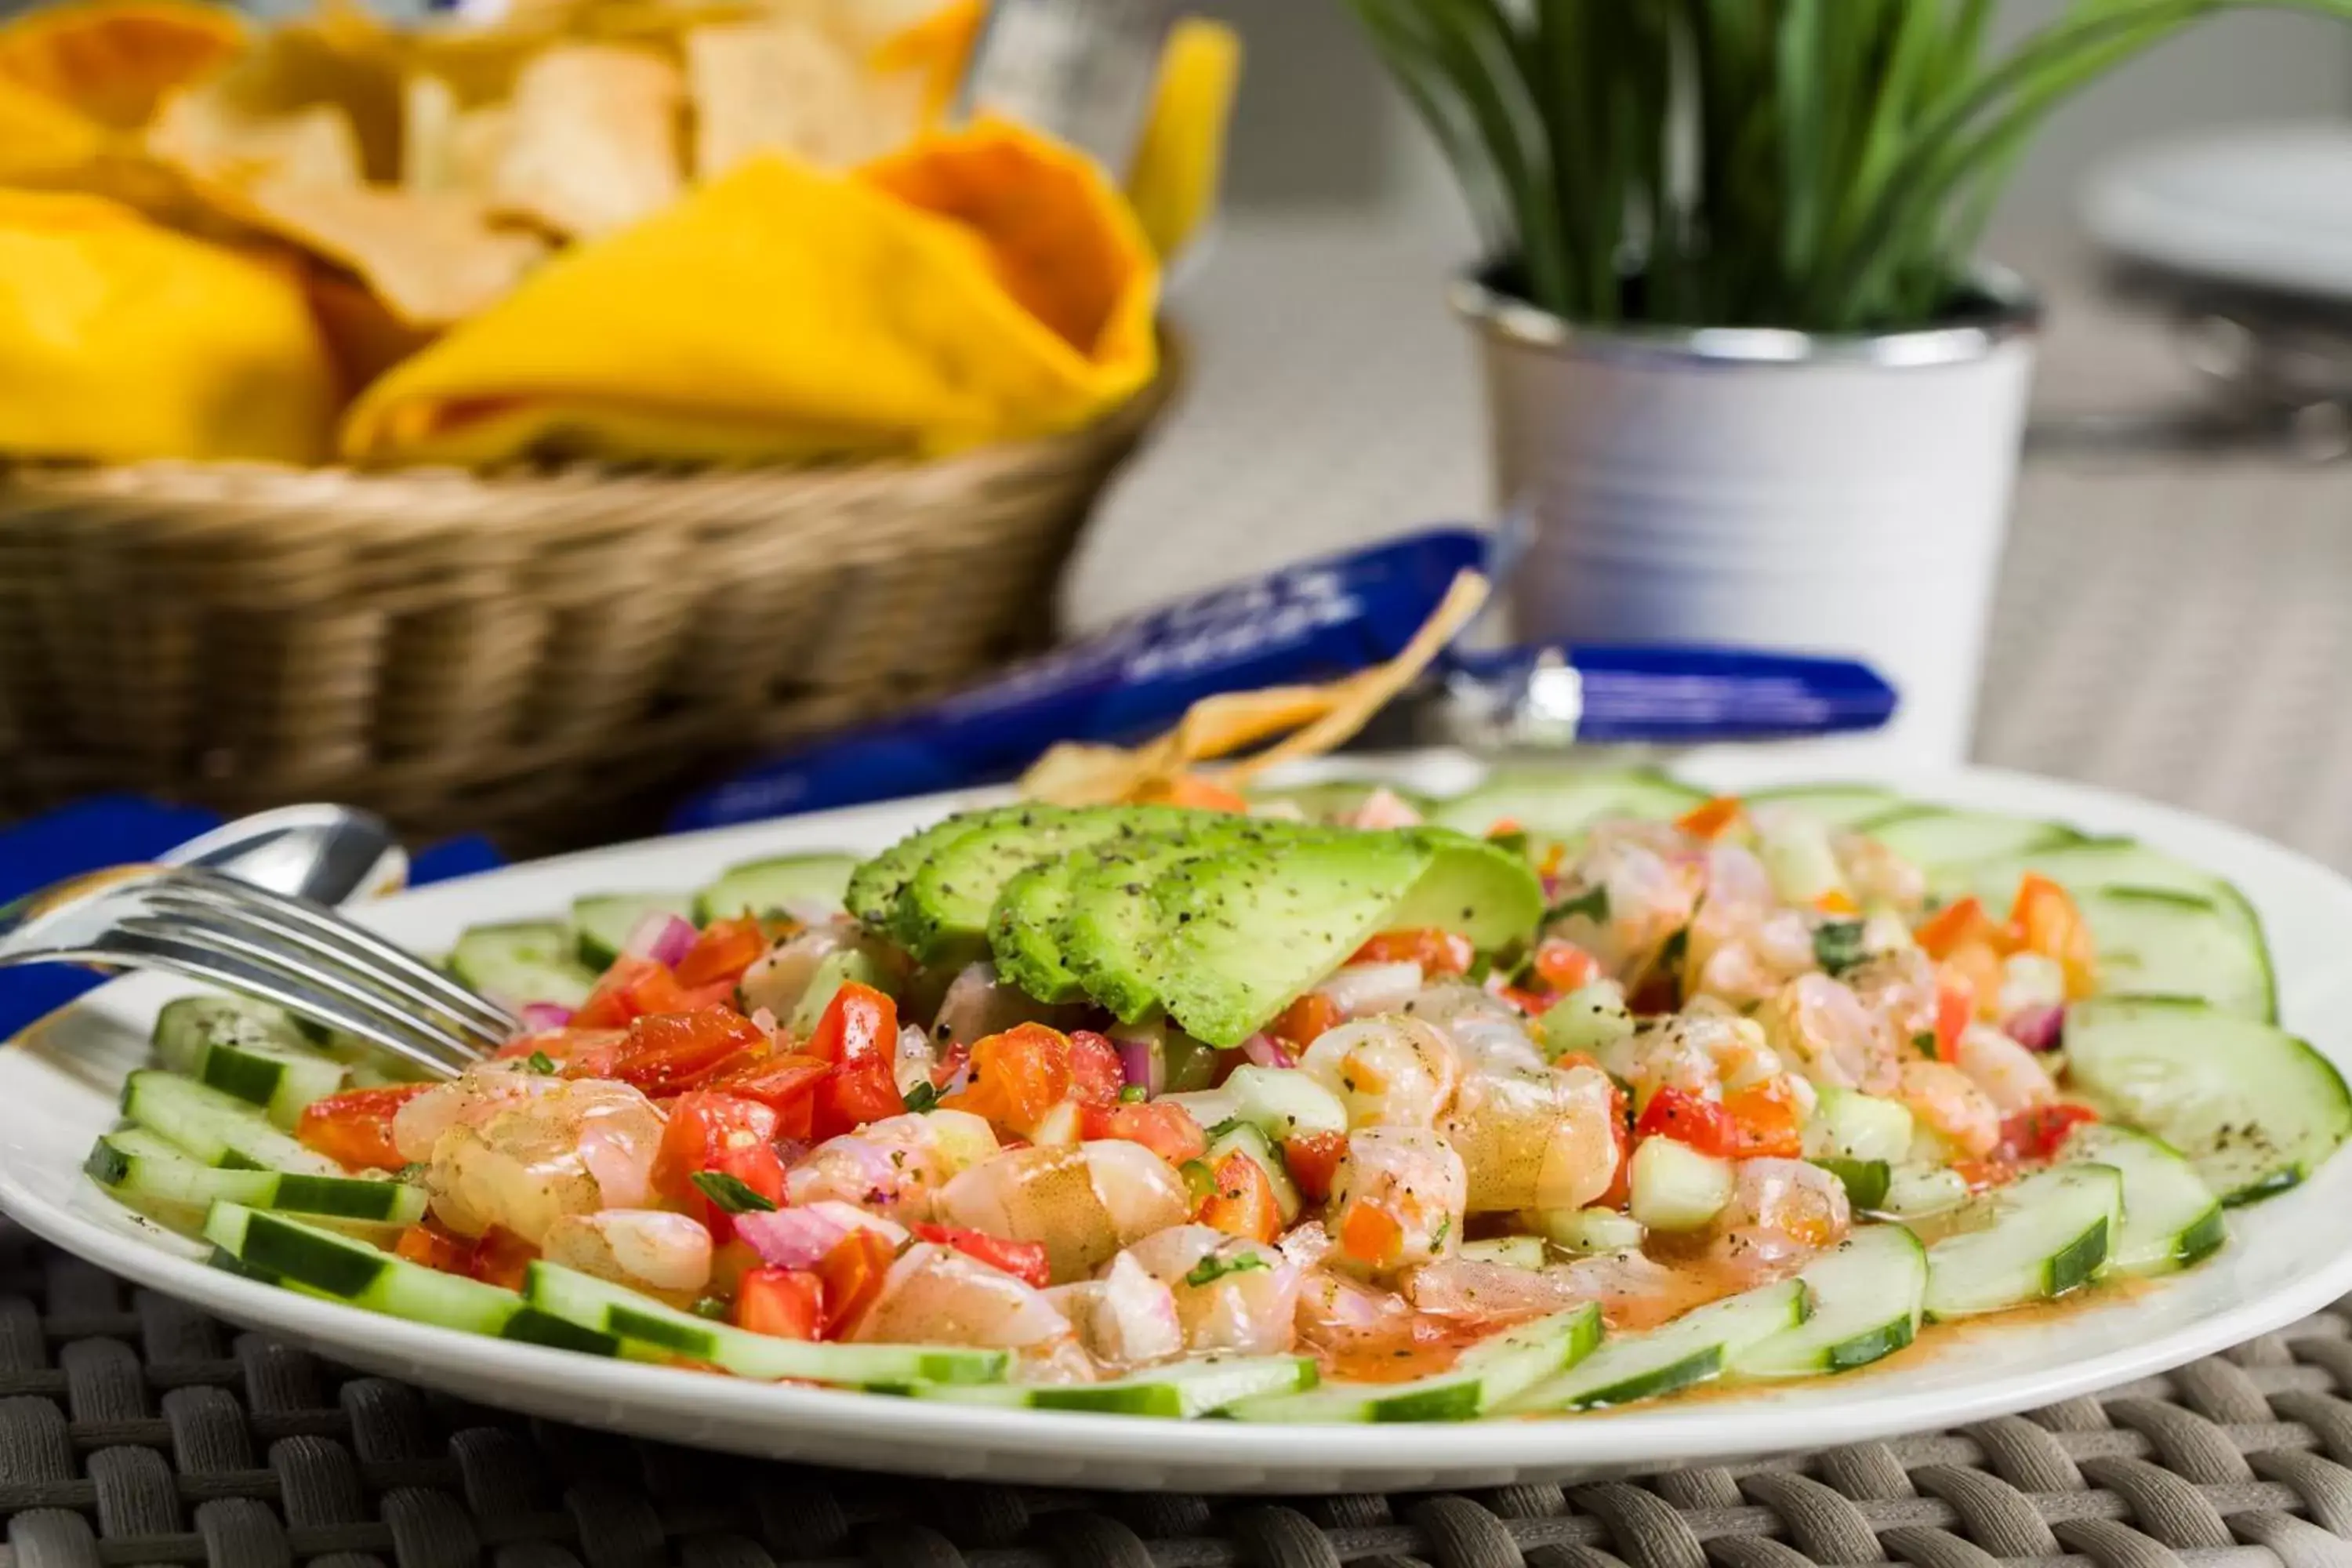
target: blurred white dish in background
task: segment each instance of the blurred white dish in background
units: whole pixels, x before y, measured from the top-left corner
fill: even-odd
[[[2167,142],[2112,162],[2088,182],[2082,203],[2084,222],[2100,245],[2124,258],[2210,280],[2352,302],[2352,123],[2327,122],[2243,128]]]

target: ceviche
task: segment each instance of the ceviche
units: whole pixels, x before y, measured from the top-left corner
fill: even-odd
[[[747,866],[697,894],[583,898],[564,920],[472,930],[449,955],[453,972],[526,1020],[506,1048],[452,1081],[402,1081],[383,1059],[255,1003],[207,996],[172,1003],[88,1172],[121,1203],[210,1243],[215,1264],[295,1289],[451,1328],[748,1376],[997,1405],[1286,1423],[1472,1419],[1616,1406],[1704,1383],[1830,1374],[1899,1353],[1932,1324],[2190,1267],[2228,1243],[2227,1208],[2294,1184],[2352,1129],[2352,1099],[2327,1061],[2278,1027],[2260,924],[2229,884],[2147,847],[1840,785],[1714,799],[1654,772],[1505,772],[1465,796],[1433,802],[1368,784],[1082,807],[1016,804],[950,817],[869,858],[801,857]]]

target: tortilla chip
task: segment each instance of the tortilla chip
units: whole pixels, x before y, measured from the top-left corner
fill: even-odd
[[[645,49],[595,44],[566,44],[553,47],[525,65],[517,79],[511,121],[490,194],[496,210],[537,220],[558,234],[590,238],[610,233],[672,203],[683,189],[677,143],[682,87],[677,68]]]
[[[1436,610],[1393,660],[1321,687],[1290,687],[1213,695],[1194,704],[1172,730],[1134,750],[1068,743],[1053,747],[1022,777],[1021,789],[1029,798],[1071,806],[1167,799],[1181,794],[1183,781],[1201,776],[1222,789],[1238,789],[1267,769],[1333,750],[1353,738],[1391,700],[1410,686],[1484,607],[1491,584],[1480,573],[1461,573]],[[1286,731],[1288,738],[1241,763],[1213,771],[1200,766]]]
[[[926,84],[918,71],[877,76],[832,35],[806,20],[790,19],[698,28],[687,35],[685,47],[696,121],[694,167],[698,179],[712,180],[758,152],[783,152],[828,171],[851,167],[902,145],[922,124]]]
[[[503,102],[465,107],[455,86],[439,76],[416,75],[406,82],[401,167],[401,184],[413,191],[464,194],[487,201],[512,136],[513,110]]]
[[[262,177],[279,176],[299,184],[353,185],[362,182],[362,153],[348,118],[336,104],[318,103],[280,114],[259,114],[244,110],[216,86],[205,85],[169,98],[146,136],[146,147],[158,157],[206,180],[242,185]]]
[[[100,125],[119,131],[136,130],[147,123],[167,94],[225,67],[245,47],[246,26],[233,12],[218,6],[159,0],[89,0],[32,12],[0,28],[0,77],[67,106]]]
[[[422,349],[436,334],[401,321],[365,283],[348,272],[313,258],[304,258],[302,272],[304,289],[326,344],[336,364],[342,400],[347,403],[394,364]]]
[[[446,326],[472,315],[508,293],[547,252],[546,241],[532,234],[494,226],[478,203],[462,196],[406,192],[389,187],[305,185],[273,176],[240,189],[231,199],[231,210],[245,220],[346,268],[365,281],[399,321],[417,329]]]

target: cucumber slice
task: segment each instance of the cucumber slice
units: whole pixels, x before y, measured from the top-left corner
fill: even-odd
[[[155,1069],[131,1073],[124,1085],[121,1107],[127,1118],[169,1142],[200,1163],[209,1166],[342,1178],[349,1174],[337,1162],[311,1151],[272,1125],[252,1105],[186,1078]]]
[[[215,1204],[205,1223],[204,1236],[244,1268],[289,1288],[392,1316],[473,1333],[612,1355],[619,1349],[614,1339],[544,1317],[512,1290],[423,1267],[350,1237],[296,1220],[226,1202]]]
[[[1603,1329],[1598,1304],[1587,1304],[1531,1321],[1469,1347],[1447,1373],[1392,1384],[1339,1384],[1323,1385],[1309,1392],[1244,1401],[1224,1412],[1230,1419],[1252,1422],[1309,1424],[1359,1424],[1468,1420],[1493,1411],[1543,1381],[1581,1363],[1602,1342]]]
[[[849,1386],[900,1387],[919,1383],[979,1383],[1001,1380],[1011,1360],[1006,1352],[950,1346],[904,1346],[798,1342],[753,1332],[684,1312],[635,1291],[543,1260],[529,1265],[522,1297],[543,1314],[582,1330],[610,1336],[627,1345],[714,1364],[736,1374],[769,1381],[799,1380]]]
[[[2104,1164],[2074,1163],[2037,1172],[1971,1200],[1957,1221],[1964,1228],[1929,1247],[1926,1309],[1931,1319],[1945,1320],[2059,1297],[2087,1283],[2102,1270],[2122,1226],[2123,1179],[2116,1168]]]
[[[748,915],[763,917],[779,914],[804,921],[843,909],[848,885],[859,864],[856,857],[845,854],[812,854],[771,858],[735,867],[695,895],[692,903],[693,917],[698,925]]]
[[[2133,1274],[2164,1273],[2191,1264],[2217,1250],[2227,1240],[2228,1231],[2221,1204],[2185,1158],[2162,1142],[2141,1132],[2105,1122],[2077,1126],[2060,1152],[2063,1162],[2087,1162],[2113,1167],[2122,1174],[2125,1221],[2110,1253],[2110,1267]]]
[[[1660,1328],[1637,1335],[1612,1338],[1576,1366],[1529,1389],[1500,1408],[1503,1414],[1543,1413],[1627,1404],[1669,1393],[1717,1377],[1748,1347],[1804,1322],[1811,1304],[1805,1286],[1793,1279],[1748,1291],[1700,1308]]]
[[[1315,1133],[1345,1133],[1349,1129],[1348,1111],[1338,1097],[1310,1075],[1295,1069],[1253,1066],[1235,1068],[1220,1088],[1234,1099],[1234,1115],[1255,1127],[1271,1141]]]
[[[153,1037],[158,1055],[173,1069],[243,1101],[262,1108],[278,1127],[291,1129],[307,1105],[348,1087],[352,1076],[349,1065],[320,1052],[282,1010],[259,1005],[203,997],[176,1000],[160,1012]]]
[[[308,1037],[300,1025],[284,1009],[251,999],[221,995],[202,995],[176,999],[160,1009],[151,1040],[159,1060],[170,1070],[193,1075],[211,1046],[225,1039],[289,1047],[304,1045]]]
[[[2265,952],[2258,942],[2249,941],[2240,921],[2204,896],[2171,890],[2120,887],[2074,895],[2093,935],[2102,995],[2158,995],[2194,997],[2225,1012],[2268,1021],[2273,1004],[2271,976]]]
[[[577,960],[575,941],[570,927],[553,922],[519,922],[472,928],[461,933],[447,960],[451,973],[461,983],[484,995],[515,1008],[537,1002],[574,1008],[585,1001],[597,977]]]
[[[1013,1385],[916,1385],[911,1391],[918,1398],[995,1406],[1188,1419],[1210,1415],[1245,1401],[1288,1395],[1316,1385],[1318,1373],[1311,1357],[1271,1355],[1254,1357],[1210,1357],[1158,1367],[1120,1379],[1093,1384]]]
[[[862,947],[847,947],[827,953],[820,962],[785,1026],[794,1038],[804,1041],[812,1038],[832,1000],[845,984],[856,984],[887,994],[895,991],[891,979],[872,953]]]
[[[1246,1121],[1223,1127],[1211,1142],[1204,1157],[1212,1171],[1227,1154],[1238,1152],[1259,1166],[1265,1172],[1285,1226],[1296,1223],[1302,1207],[1302,1197],[1283,1160],[1261,1129]]]
[[[201,1163],[162,1137],[136,1127],[108,1133],[97,1140],[83,1169],[118,1201],[174,1225],[194,1227],[215,1201],[226,1201],[249,1208],[298,1214],[323,1220],[403,1226],[422,1219],[426,1202],[422,1189],[399,1182],[254,1170],[223,1169]]]
[[[1905,1161],[1889,1164],[1885,1193],[1878,1211],[1893,1217],[1907,1220],[1945,1213],[1969,1201],[1969,1190],[1965,1179],[1948,1166]]]
[[[2308,1045],[2269,1024],[2221,1013],[2196,1002],[2142,998],[2089,1001],[2069,1007],[2065,1038],[2069,1085],[2184,1153],[2203,1181],[2226,1204],[2245,1203],[2295,1185],[2328,1157],[2352,1131],[2352,1097],[2336,1066]]]
[[[2082,836],[2068,826],[1995,814],[1914,805],[1862,822],[1853,828],[1917,866],[1935,882],[1938,876],[1999,858],[2025,855],[2079,841]]]
[[[1874,785],[1826,784],[1790,786],[1747,793],[1742,798],[1752,806],[1783,806],[1801,812],[1834,830],[1848,830],[1865,821],[1891,816],[1905,804],[1895,792]]]
[[[1811,1265],[1798,1278],[1811,1295],[1811,1315],[1801,1324],[1751,1344],[1733,1355],[1731,1371],[1737,1375],[1764,1379],[1842,1372],[1868,1364],[1911,1344],[1918,1329],[1927,1277],[1927,1252],[1916,1237],[1899,1226],[1871,1225],[1858,1227],[1845,1242]]]
[[[1681,815],[1708,798],[1706,793],[1653,769],[1606,770],[1552,768],[1497,770],[1478,786],[1454,798],[1436,803],[1429,815],[1430,822],[1483,837],[1498,822],[1513,821],[1530,834],[1563,838],[1573,837],[1601,820],[1618,817],[1668,819]]]
[[[1846,1190],[1850,1204],[1857,1213],[1885,1213],[1892,1181],[1893,1166],[1887,1160],[1863,1160],[1836,1156],[1822,1156],[1811,1162],[1838,1177]]]
[[[587,896],[574,900],[570,921],[578,962],[600,973],[620,957],[629,938],[649,915],[670,915],[686,918],[692,901],[685,895],[669,892]]]
[[[1529,1270],[1539,1270],[1548,1260],[1544,1237],[1529,1234],[1462,1243],[1457,1254],[1463,1260],[1491,1263]]]
[[[1908,1109],[1896,1100],[1830,1086],[1820,1088],[1817,1107],[1803,1129],[1804,1152],[1811,1158],[1884,1162],[1903,1161],[1913,1143],[1916,1121]]]

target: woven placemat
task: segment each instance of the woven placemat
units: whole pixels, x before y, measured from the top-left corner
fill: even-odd
[[[119,1280],[0,1223],[0,1511],[13,1568],[89,1568],[96,1564],[445,1568],[761,1568],[864,1563],[909,1568],[1326,1568],[1341,1563],[1465,1568],[1772,1568],[1900,1560],[1927,1568],[2352,1568],[2352,1303],[2162,1378],[1949,1433],[1589,1487],[1521,1486],[1472,1493],[1342,1497],[1280,1501],[910,1481],[740,1460],[508,1415],[344,1368]]]

